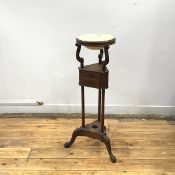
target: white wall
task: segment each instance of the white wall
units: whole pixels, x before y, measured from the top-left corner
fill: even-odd
[[[92,0],[76,0],[72,1],[68,0],[0,0],[0,99],[1,103],[12,101],[39,100],[44,102],[44,106],[36,107],[4,106],[0,106],[0,112],[80,112],[80,89],[78,85],[78,63],[75,58],[75,39],[77,35],[87,33],[107,33],[115,35],[118,43],[110,48],[110,61],[109,65],[110,75],[109,88],[106,92],[106,113],[144,113],[167,114],[175,114],[175,32],[175,0]],[[97,90],[93,89],[86,89],[86,101],[88,105],[87,112],[95,112],[96,108],[94,106],[97,101]],[[97,61],[97,51],[92,52],[83,48],[81,54],[85,59],[85,63],[90,63]]]

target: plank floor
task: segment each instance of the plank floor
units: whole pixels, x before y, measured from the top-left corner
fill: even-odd
[[[81,120],[78,118],[69,118],[69,116],[55,117],[38,117],[40,116],[21,117],[17,115],[14,117],[8,116],[0,117],[0,175],[104,175],[175,175],[175,120],[155,119],[112,118],[106,119],[105,124],[107,127],[107,132],[111,140],[113,153],[117,156],[117,163],[113,164],[110,160],[104,144],[96,140],[84,137],[78,137],[77,139],[70,149],[66,149],[63,147],[64,143],[70,139],[73,130],[81,124]],[[89,118],[85,121],[90,122],[94,119],[93,118]]]

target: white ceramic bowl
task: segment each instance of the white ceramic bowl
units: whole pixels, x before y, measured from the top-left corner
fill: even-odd
[[[115,43],[115,37],[111,35],[107,34],[83,34],[85,35],[81,35],[77,37],[77,40],[84,44],[86,48],[87,47],[88,49],[97,50],[98,50],[102,48],[107,45],[108,45],[109,42],[114,41]]]

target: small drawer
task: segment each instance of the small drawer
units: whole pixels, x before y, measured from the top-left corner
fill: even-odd
[[[92,79],[99,80],[101,76],[101,74],[97,72],[85,71],[80,71],[80,76],[81,78],[85,78],[90,79],[88,78]]]
[[[81,80],[80,78],[79,84],[82,86],[92,87],[97,88],[101,88],[100,85],[100,80],[89,79],[83,78]]]

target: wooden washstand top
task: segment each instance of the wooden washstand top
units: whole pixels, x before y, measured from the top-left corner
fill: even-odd
[[[114,36],[107,34],[83,34],[85,35],[81,35],[76,38],[76,43],[84,46],[90,49],[97,50],[104,48],[106,46],[108,46],[114,44],[116,40]]]

